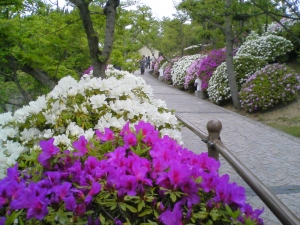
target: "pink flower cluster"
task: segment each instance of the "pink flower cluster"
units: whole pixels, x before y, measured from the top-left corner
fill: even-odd
[[[225,49],[220,49],[218,50],[213,50],[209,55],[208,53],[207,57],[202,60],[198,71],[198,75],[200,78],[202,82],[201,88],[202,90],[206,90],[208,88],[208,84],[211,77],[213,73],[219,65],[226,60],[226,58]]]
[[[161,62],[164,58],[161,56],[159,56],[154,62],[154,72],[157,73],[160,67],[160,64]]]
[[[198,72],[200,69],[201,63],[203,59],[206,56],[203,56],[199,58],[193,62],[190,66],[187,71],[187,73],[185,77],[184,87],[187,89],[189,86],[189,84],[194,83],[195,80],[198,76]]]
[[[181,58],[178,57],[171,59],[171,63],[170,61],[164,70],[164,74],[163,72],[164,76],[164,80],[167,81],[171,80],[172,78],[171,74],[172,70],[172,67],[174,63],[175,62]]]
[[[218,171],[220,163],[204,153],[198,155],[184,148],[168,136],[160,137],[159,131],[152,125],[141,120],[132,130],[127,123],[121,131],[117,133],[107,128],[104,132],[97,131],[94,140],[88,141],[82,136],[72,144],[76,151],[63,150],[54,145],[54,138],[39,143],[43,152],[37,157],[44,169],[38,173],[33,166],[22,171],[18,171],[18,165],[8,169],[6,177],[0,181],[0,220],[4,224],[6,217],[14,211],[23,210],[27,220],[34,219],[43,221],[50,212],[62,210],[73,220],[86,218],[87,224],[100,224],[99,215],[107,215],[106,220],[112,219],[115,224],[122,224],[128,221],[137,221],[139,213],[134,211],[135,201],[126,201],[126,197],[131,196],[146,202],[149,212],[145,214],[141,221],[156,220],[157,223],[166,225],[190,223],[192,215],[201,209],[200,203],[204,203],[208,211],[213,208],[220,208],[226,204],[234,210],[239,209],[242,213],[238,219],[241,223],[246,218],[250,218],[257,224],[263,224],[259,216],[263,211],[253,209],[246,202],[245,189],[234,183],[229,183],[229,175],[219,176]],[[101,205],[96,199],[100,196],[107,196],[110,203],[131,207],[130,213],[126,210],[122,213],[120,207],[113,209],[112,205]],[[148,201],[150,195],[153,199]]]

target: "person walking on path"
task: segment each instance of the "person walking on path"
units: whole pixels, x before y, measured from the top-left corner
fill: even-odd
[[[146,63],[146,59],[144,55],[143,55],[142,59],[140,61],[140,67],[141,75],[144,75]]]
[[[150,62],[151,60],[149,55],[146,59],[146,68],[149,69],[150,69]]]

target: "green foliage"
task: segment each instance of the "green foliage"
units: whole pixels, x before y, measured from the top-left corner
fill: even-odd
[[[274,122],[272,123],[268,123],[268,125],[272,127],[282,131],[296,137],[300,138],[300,126],[289,125],[285,125]]]
[[[231,98],[230,90],[228,82],[228,79],[226,63],[224,62],[214,71],[212,76],[209,82],[207,92],[208,90],[209,99],[214,103],[218,104],[222,102]],[[250,55],[238,55],[234,57],[233,56],[234,72],[235,78],[238,86],[238,90],[240,90],[242,86],[250,76],[258,70],[266,65],[268,63],[264,59]]]
[[[297,96],[300,89],[300,76],[298,75],[292,70],[285,65],[277,64],[270,64],[254,73],[246,82],[242,88],[240,95],[241,103],[242,107],[251,112],[261,110],[266,110],[275,106],[281,103],[287,103],[294,100]]]
[[[300,23],[298,22],[293,22],[293,24],[292,25],[286,24],[284,25],[290,30],[288,31],[282,28],[278,31],[277,30],[276,35],[282,36],[283,37],[292,42],[293,46],[294,46],[293,53],[296,53],[299,61],[300,57],[299,55],[300,53]]]

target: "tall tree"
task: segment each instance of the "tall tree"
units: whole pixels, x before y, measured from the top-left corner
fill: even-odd
[[[108,60],[111,53],[114,39],[114,31],[116,20],[117,8],[120,4],[120,0],[108,0],[103,10],[103,12],[106,17],[105,42],[104,43],[103,50],[99,50],[99,40],[98,35],[95,30],[93,24],[91,17],[91,14],[89,8],[90,3],[91,4],[92,0],[68,0],[72,3],[79,9],[80,15],[83,25],[88,41],[90,56],[92,61],[93,71],[93,75],[96,77],[100,77],[105,78],[105,71],[106,63]]]
[[[226,62],[229,85],[234,106],[237,110],[241,108],[238,94],[238,89],[234,73],[233,58],[233,44],[234,38],[232,28],[232,23],[233,13],[232,9],[237,0],[223,0],[217,2],[213,0],[202,0],[200,1],[188,0],[181,3],[180,7],[188,12],[192,18],[200,22],[208,22],[211,26],[219,28],[225,35],[226,39]]]

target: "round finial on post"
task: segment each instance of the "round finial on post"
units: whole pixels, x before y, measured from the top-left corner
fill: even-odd
[[[207,143],[208,150],[208,154],[209,156],[214,158],[217,160],[219,160],[219,155],[218,151],[214,149],[214,147],[210,144],[213,143],[215,139],[217,139],[221,140],[220,135],[220,133],[222,129],[222,123],[218,120],[211,120],[207,122],[208,138],[208,142],[210,142],[211,143]]]
[[[209,122],[208,120],[207,127],[208,132],[219,133],[220,133],[220,132],[222,129],[222,123],[218,120],[210,120]]]

